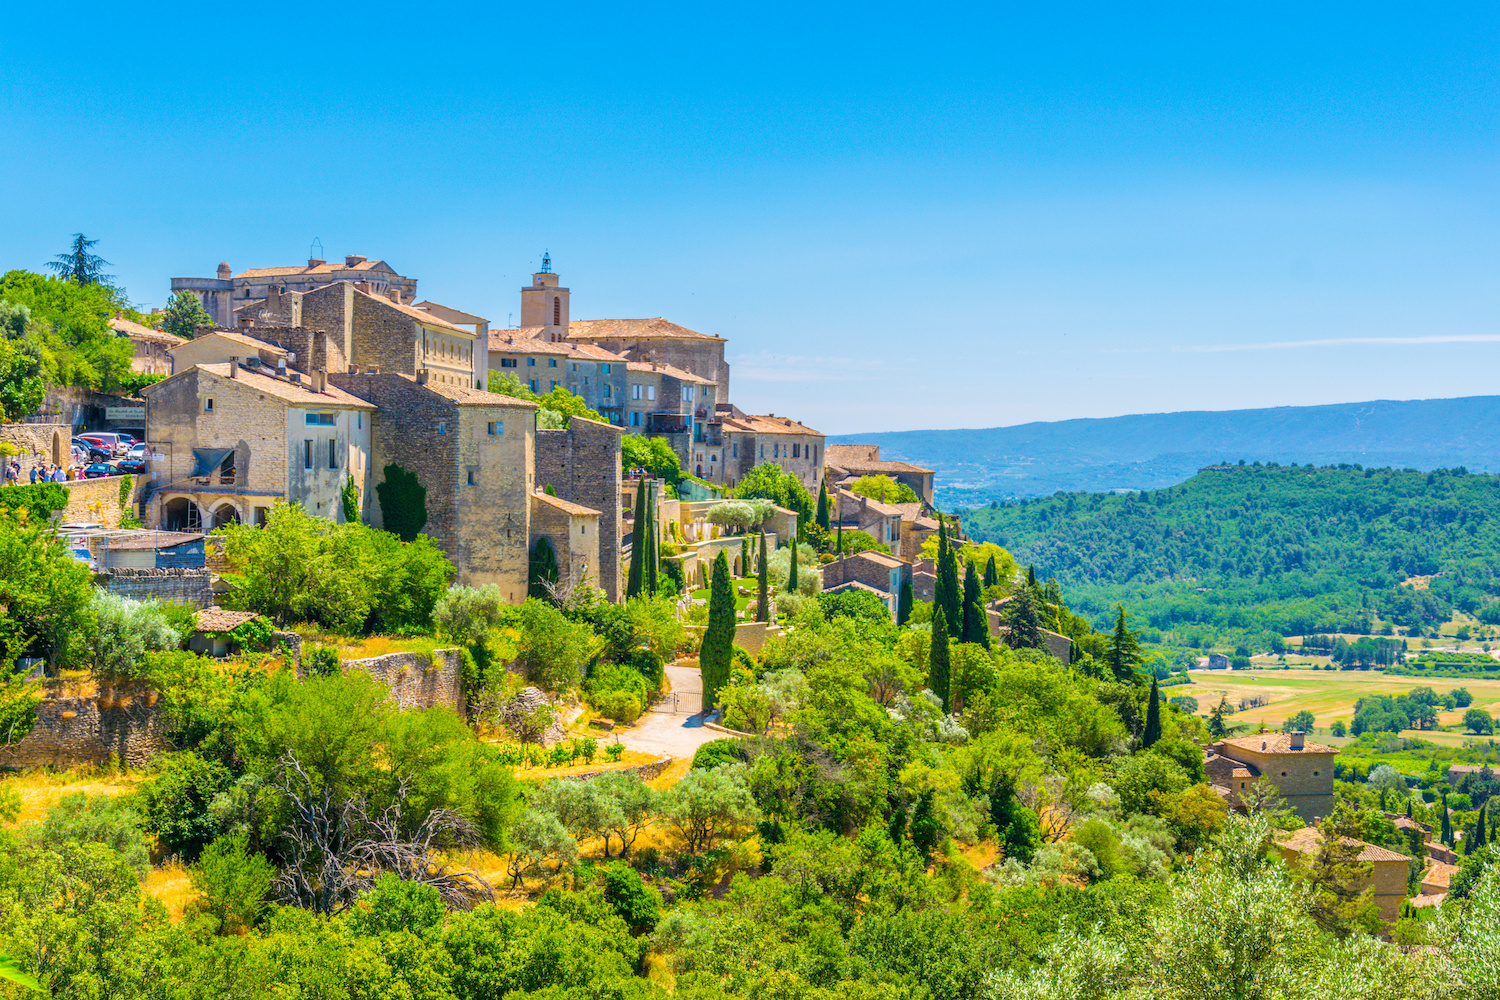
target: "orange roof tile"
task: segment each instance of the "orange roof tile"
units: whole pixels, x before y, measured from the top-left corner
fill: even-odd
[[[697,332],[658,317],[645,319],[570,320],[568,338],[574,340],[619,338],[617,339],[674,339],[723,340],[724,338]]]

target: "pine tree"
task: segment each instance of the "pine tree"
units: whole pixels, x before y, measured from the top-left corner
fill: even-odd
[[[929,659],[929,689],[938,696],[945,714],[950,711],[950,680],[951,670],[949,638],[943,607],[935,605],[931,625],[932,635]]]
[[[58,255],[45,265],[61,279],[83,285],[96,284],[108,284],[114,276],[102,273],[103,268],[110,263],[90,251],[100,241],[87,239],[82,233],[75,233],[69,252]]]
[[[1007,631],[1006,644],[1013,649],[1039,649],[1045,645],[1041,633],[1042,626],[1040,610],[1030,588],[1020,587],[1004,606],[1004,618]]]
[[[795,537],[789,544],[790,552],[789,577],[787,587],[787,592],[795,595],[798,591],[798,547]]]
[[[820,484],[820,489],[816,511],[815,522],[826,532],[830,526],[829,496],[827,491],[825,478]]]
[[[1476,818],[1475,829],[1475,835],[1466,853],[1471,854],[1484,848],[1487,842],[1486,831],[1487,824],[1486,817],[1486,810],[1488,803],[1481,807]]]
[[[769,617],[769,600],[766,537],[763,529],[760,533],[758,567],[758,579],[759,591],[757,605],[756,621],[767,622]]]
[[[1153,672],[1146,722],[1142,742],[1143,748],[1148,748],[1155,744],[1162,736],[1159,692],[1157,678]]]
[[[1122,605],[1117,605],[1118,613],[1116,626],[1108,641],[1105,658],[1111,669],[1116,680],[1121,683],[1130,683],[1135,681],[1135,668],[1143,660],[1138,639],[1126,626],[1126,614]]]
[[[1037,590],[1037,585],[1034,567],[1029,565],[1027,571],[1027,577],[1026,582],[1028,589]]]
[[[973,564],[968,563],[963,586],[963,607],[962,641],[968,643],[976,643],[990,649],[990,639],[987,625],[988,617],[983,606],[979,578]]]
[[[646,481],[643,476],[638,482],[634,508],[632,549],[627,578],[627,599],[639,597],[642,591],[645,554],[645,538],[647,531],[646,490]]]
[[[903,581],[899,592],[897,608],[897,626],[904,626],[909,620],[913,605],[913,595],[912,584],[909,578]]]
[[[714,707],[719,693],[729,680],[733,655],[735,632],[735,600],[730,578],[728,562],[722,550],[714,560],[710,593],[708,622],[703,636],[699,658],[702,681],[702,710],[706,713]]]
[[[983,585],[986,589],[998,585],[999,581],[996,563],[993,554],[987,559],[983,580]]]

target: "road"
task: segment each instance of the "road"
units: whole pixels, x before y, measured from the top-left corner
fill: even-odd
[[[725,734],[704,727],[704,717],[701,712],[702,684],[699,668],[669,664],[664,668],[672,690],[656,708],[644,714],[634,728],[618,731],[618,739],[629,749],[677,758],[691,758],[699,746]]]

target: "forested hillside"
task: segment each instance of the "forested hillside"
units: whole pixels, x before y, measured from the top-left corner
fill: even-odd
[[[1178,486],[1132,494],[1068,493],[976,509],[963,515],[973,537],[1007,547],[1021,564],[1034,564],[1039,577],[1053,576],[1067,588],[1074,608],[1105,625],[1116,602],[1123,602],[1139,624],[1170,634],[1169,641],[1185,645],[1257,637],[1274,646],[1272,637],[1338,631],[1428,630],[1448,620],[1454,606],[1491,624],[1500,623],[1500,477],[1445,470],[1423,473],[1406,470],[1264,465],[1256,464],[1207,469]],[[1423,589],[1401,584],[1415,576],[1433,577]]]
[[[922,430],[830,437],[828,443],[861,442],[881,444],[883,457],[914,462],[937,470],[940,506],[976,505],[1067,490],[1157,489],[1182,482],[1201,467],[1229,459],[1328,464],[1346,463],[1426,469],[1458,466],[1500,472],[1500,396],[1370,402],[1223,411],[1191,411],[1043,422],[983,429]]]

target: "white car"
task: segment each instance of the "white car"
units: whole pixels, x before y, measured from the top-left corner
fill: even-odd
[[[139,442],[131,446],[126,457],[132,460],[145,461],[147,458],[147,446],[145,442]]]

